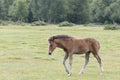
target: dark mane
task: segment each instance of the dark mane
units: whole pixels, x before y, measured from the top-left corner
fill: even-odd
[[[62,39],[69,38],[73,38],[71,36],[65,35],[56,35],[51,37],[50,36],[49,41],[53,41],[55,39]]]
[[[63,38],[61,39],[66,38],[72,38],[70,36],[66,35],[58,35],[54,36],[54,39],[60,39]]]

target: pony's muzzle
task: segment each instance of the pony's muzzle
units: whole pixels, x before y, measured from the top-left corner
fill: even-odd
[[[47,54],[51,55],[53,53],[50,52]]]

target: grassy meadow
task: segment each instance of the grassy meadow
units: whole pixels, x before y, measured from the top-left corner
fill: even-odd
[[[95,25],[94,27],[84,26],[80,25],[72,27],[59,27],[56,25],[50,25],[48,26],[41,26],[37,27],[25,26],[24,27],[20,26],[0,26],[0,80],[119,80],[120,78],[120,30],[103,30],[102,24],[101,26],[97,26]],[[58,34],[65,34],[73,36],[79,38],[91,37],[96,39],[100,41],[101,45],[101,50],[100,48],[99,54],[103,62],[104,72],[103,76],[99,74],[99,66],[96,60],[91,53],[90,57],[90,61],[86,69],[84,74],[80,76],[78,76],[78,74],[84,63],[84,55],[74,55],[73,60],[73,65],[72,76],[68,77],[64,69],[62,62],[64,54],[64,53],[61,49],[57,48],[51,56],[48,55],[48,43],[47,39],[51,36]],[[67,64],[68,66],[68,62],[67,60]]]

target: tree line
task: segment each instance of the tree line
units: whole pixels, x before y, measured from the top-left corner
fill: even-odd
[[[74,23],[80,24],[89,23],[120,23],[120,0],[0,0],[0,20],[11,21],[16,21],[29,22],[29,23],[40,20],[48,23],[58,23],[64,21],[68,21]]]

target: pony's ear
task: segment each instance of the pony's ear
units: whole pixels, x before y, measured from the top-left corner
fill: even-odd
[[[53,36],[49,38],[49,41],[54,41],[55,37],[56,36]]]
[[[54,41],[54,37],[50,37],[52,38],[49,40]]]
[[[52,38],[52,41],[54,41],[55,37],[54,35]]]

